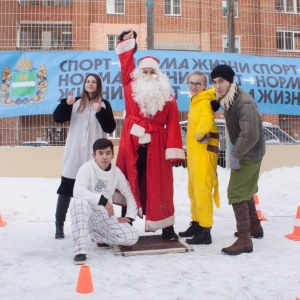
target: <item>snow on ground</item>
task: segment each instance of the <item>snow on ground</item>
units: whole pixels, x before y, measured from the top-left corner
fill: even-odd
[[[255,299],[271,300],[295,299],[300,286],[300,243],[286,238],[285,234],[293,232],[297,209],[300,204],[300,167],[275,169],[262,174],[259,181],[259,190],[258,194],[262,213],[268,220],[262,223],[266,236],[260,240],[253,240],[255,252],[234,257],[221,254],[220,249],[234,243],[235,220],[231,206],[227,205],[226,190],[229,178],[229,170],[218,168],[221,203],[221,208],[215,210],[214,225],[212,229],[213,244],[194,246],[194,252],[124,257],[116,257],[112,249],[100,249],[90,240],[87,264],[91,270],[95,293],[95,299],[191,300],[202,299],[210,300]],[[69,214],[65,225],[66,240],[54,240],[54,217],[59,179],[29,178],[0,178],[1,195],[0,202],[0,216],[8,223],[6,227],[0,227],[0,299],[11,300],[58,300],[73,299],[75,293],[80,267],[73,264],[72,240]],[[176,219],[175,231],[184,231],[190,223],[189,202],[187,194],[187,170],[181,167],[174,170]],[[140,236],[144,234],[144,220],[139,219],[133,224],[139,230]]]

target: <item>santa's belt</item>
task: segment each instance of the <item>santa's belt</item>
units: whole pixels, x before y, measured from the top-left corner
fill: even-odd
[[[164,127],[164,124],[147,118],[141,119],[141,118],[129,115],[125,117],[132,120],[136,123],[131,127],[130,134],[139,137],[139,143],[142,144],[146,144],[150,142],[151,140],[151,133],[156,130],[157,127]]]

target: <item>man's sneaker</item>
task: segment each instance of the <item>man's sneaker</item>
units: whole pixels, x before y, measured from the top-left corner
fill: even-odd
[[[172,226],[164,228],[162,230],[162,239],[172,241],[178,241],[178,235],[175,233],[174,228],[175,227]]]
[[[73,258],[75,264],[78,265],[82,265],[86,263],[86,254],[78,254],[74,256],[74,260]]]
[[[97,246],[102,249],[107,249],[111,247],[111,246],[105,243],[97,243]]]

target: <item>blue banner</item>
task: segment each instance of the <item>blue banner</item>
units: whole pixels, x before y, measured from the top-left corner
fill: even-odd
[[[51,114],[61,99],[67,97],[72,90],[75,96],[80,96],[85,76],[89,73],[97,73],[103,78],[104,86],[104,98],[110,101],[113,110],[124,110],[124,105],[119,61],[115,51],[90,51],[78,52],[0,52],[1,94],[0,117],[5,117],[44,114]],[[261,113],[270,114],[279,114],[300,115],[300,58],[264,57],[226,53],[215,53],[186,51],[138,50],[135,56],[136,60],[148,54],[159,58],[161,70],[169,76],[178,105],[180,111],[187,111],[189,107],[189,96],[186,81],[186,75],[194,71],[201,71],[205,73],[211,86],[210,73],[217,64],[229,64],[236,73],[235,80],[239,86],[251,94],[257,103]]]

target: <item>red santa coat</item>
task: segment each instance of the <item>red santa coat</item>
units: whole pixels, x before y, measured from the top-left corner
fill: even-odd
[[[138,104],[134,100],[132,94],[132,79],[130,75],[135,68],[134,61],[134,53],[135,39],[129,39],[120,42],[117,47],[117,51],[121,65],[122,80],[124,92],[126,115],[121,135],[118,155],[116,165],[122,170],[129,182],[136,201],[139,208],[139,215],[142,216],[145,212],[142,212],[141,197],[146,197],[146,214],[145,231],[152,231],[174,225],[173,185],[173,178],[172,165],[168,160],[173,159],[184,160],[184,152],[182,148],[182,142],[178,117],[178,109],[176,100],[173,96],[171,101],[167,101],[162,111],[158,111],[152,118],[145,117],[140,111]],[[148,143],[146,178],[139,187],[137,169],[136,164],[138,157],[137,151],[140,146],[139,137],[130,133],[134,124],[138,125],[145,129],[145,133],[151,134],[151,142]],[[114,202],[121,204],[120,197],[114,197]]]

